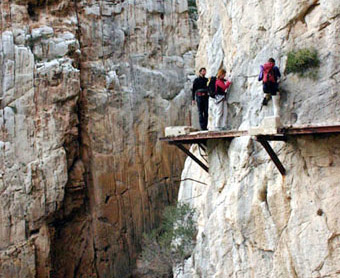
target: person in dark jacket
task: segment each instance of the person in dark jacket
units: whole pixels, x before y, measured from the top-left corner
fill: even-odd
[[[280,80],[281,76],[280,70],[279,69],[275,64],[275,60],[271,57],[266,64],[260,66],[261,69],[258,80],[263,82],[263,91],[265,95],[264,99],[263,100],[262,105],[267,105],[268,101],[272,98],[273,98],[273,102],[274,116],[278,116],[279,112],[279,95],[278,84]]]
[[[202,67],[199,71],[199,77],[197,77],[194,81],[192,91],[192,103],[194,106],[197,102],[197,104],[199,115],[199,121],[201,130],[207,130],[208,120],[208,107],[209,102],[208,89],[207,85],[208,79],[205,77],[206,73],[206,69]]]

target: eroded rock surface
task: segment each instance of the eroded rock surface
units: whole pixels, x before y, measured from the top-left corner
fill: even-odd
[[[287,143],[278,143],[272,144],[287,170],[287,176],[283,178],[260,145],[249,138],[235,139],[231,143],[217,142],[209,146],[209,158],[210,176],[191,160],[187,159],[182,176],[183,181],[179,193],[179,200],[191,203],[198,213],[198,226],[199,230],[196,247],[192,256],[186,263],[184,271],[180,271],[177,277],[231,277],[235,276],[250,277],[339,277],[339,271],[339,187],[340,147],[338,135],[320,139],[307,136],[299,138],[290,138]]]
[[[6,0],[0,2],[0,65],[2,73],[0,79],[0,277],[129,277],[138,253],[142,232],[150,230],[158,222],[161,209],[176,198],[183,160],[183,156],[157,141],[165,126],[188,124],[187,106],[190,100],[188,96],[197,40],[191,30],[187,2],[182,0],[172,1],[12,1]]]
[[[231,142],[216,141],[208,143],[208,157],[210,176],[190,159],[186,160],[178,200],[191,203],[198,213],[198,230],[197,245],[191,258],[187,260],[184,270],[178,269],[177,277],[272,277],[340,277],[339,215],[340,203],[339,186],[340,152],[339,135],[314,137],[289,137],[287,142],[271,142],[272,146],[287,170],[287,175],[282,177],[260,144],[248,137],[235,139]],[[340,99],[339,91],[340,13],[338,1],[209,1],[199,0],[199,16],[200,44],[196,62],[197,67],[206,64],[210,73],[214,73],[222,63],[228,70],[232,69],[234,83],[228,101],[228,128],[244,129],[258,125],[264,116],[270,114],[269,109],[260,110],[263,89],[257,79],[259,68],[269,57],[275,57],[283,73],[288,51],[306,47],[315,47],[319,53],[321,62],[317,79],[302,78],[294,74],[284,75],[281,87],[281,118],[284,125],[333,124],[339,123],[340,117],[338,107]]]

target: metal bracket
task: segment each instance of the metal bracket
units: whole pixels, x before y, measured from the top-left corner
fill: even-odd
[[[281,141],[286,142],[287,140],[287,136],[284,134],[280,135],[260,135],[256,136],[256,138],[259,142],[259,140],[274,141]]]
[[[181,144],[173,144],[175,145],[187,155],[191,158],[202,168],[208,173],[209,173],[209,168],[193,154],[186,148]]]
[[[286,173],[286,171],[284,167],[276,154],[270,145],[267,140],[269,140],[271,139],[264,137],[266,136],[257,136],[256,140],[261,143],[261,144],[267,152],[270,157],[280,172],[283,177]],[[274,140],[281,139],[276,136],[272,139],[271,140]],[[283,139],[283,137],[280,141],[284,141],[286,140],[281,140]]]

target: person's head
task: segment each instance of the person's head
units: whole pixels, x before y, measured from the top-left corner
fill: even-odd
[[[217,79],[224,79],[226,74],[226,70],[222,69],[220,69],[217,74]]]
[[[201,69],[200,67],[199,74],[199,75],[204,77],[206,74],[206,68],[202,67]]]
[[[271,63],[275,64],[275,60],[273,58],[269,58],[268,61],[270,63]]]

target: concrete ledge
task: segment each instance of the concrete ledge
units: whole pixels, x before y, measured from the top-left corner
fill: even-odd
[[[265,135],[274,135],[279,133],[278,130],[282,128],[282,125],[279,117],[265,117],[262,121],[260,126],[256,127],[251,127],[248,132],[250,136]]]
[[[197,131],[198,130],[190,126],[170,126],[165,128],[165,136],[168,137],[184,135],[189,134],[191,132]]]
[[[282,125],[279,117],[265,117],[262,122],[261,125],[262,127],[267,128],[267,127],[269,128],[273,128],[277,129],[282,127]]]
[[[250,129],[249,127],[248,134],[251,136],[263,135],[264,133],[264,129],[260,127],[251,127]]]

